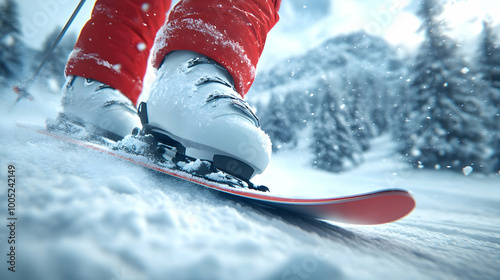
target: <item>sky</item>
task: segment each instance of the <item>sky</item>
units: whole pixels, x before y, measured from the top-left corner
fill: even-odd
[[[40,48],[47,35],[51,33],[55,30],[61,30],[77,6],[80,1],[72,0],[17,0],[20,9],[21,27],[25,43],[34,48]],[[69,31],[78,34],[81,29],[90,16],[93,5],[95,1],[87,0],[82,9],[71,26]]]
[[[417,32],[420,22],[414,13],[421,0],[382,0],[378,1],[360,0],[283,0],[280,12],[281,20],[268,36],[268,43],[263,58],[282,58],[292,53],[300,53],[332,36],[355,31],[363,30],[370,34],[381,36],[394,45],[401,47],[401,52],[410,51],[416,47],[422,38]],[[47,35],[66,23],[79,1],[73,0],[17,0],[19,4],[24,41],[32,47],[39,48]],[[444,14],[451,37],[465,44],[480,32],[482,20],[487,17],[497,26],[500,22],[500,2],[496,0],[455,0],[446,2]],[[95,0],[87,0],[83,8],[72,25],[69,32],[78,33],[90,16]]]
[[[360,0],[345,1],[325,0],[304,0],[288,1],[284,0],[281,12],[281,20],[268,37],[269,53],[266,57],[279,57],[284,45],[298,53],[316,45],[328,38],[341,34],[363,30],[369,34],[383,37],[390,43],[400,48],[401,55],[414,51],[422,40],[422,34],[418,32],[420,25],[420,20],[415,14],[420,4],[421,0],[382,0],[378,1]],[[466,46],[470,47],[472,41],[480,32],[482,28],[482,22],[484,18],[489,18],[495,26],[500,24],[500,2],[496,0],[456,0],[454,1],[446,1],[443,17],[447,23],[449,36]]]

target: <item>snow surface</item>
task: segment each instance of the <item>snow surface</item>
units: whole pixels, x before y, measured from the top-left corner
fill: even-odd
[[[55,116],[58,105],[58,96],[44,96],[34,91],[34,101],[24,100],[12,108],[15,96],[0,90],[3,95],[0,146],[0,222],[0,279],[104,279],[108,280],[159,279],[500,279],[500,192],[498,176],[486,177],[473,172],[467,176],[440,170],[410,170],[395,153],[388,137],[376,138],[361,167],[337,176],[310,168],[306,152],[287,152],[275,155],[270,168],[255,181],[269,185],[273,193],[300,197],[314,197],[342,195],[384,188],[406,188],[412,190],[417,202],[417,209],[406,218],[391,224],[375,226],[357,226],[301,219],[252,206],[176,179],[167,177],[109,156],[52,139],[16,125],[19,121],[42,124],[45,118]],[[8,164],[16,166],[16,273],[8,271],[7,171]]]

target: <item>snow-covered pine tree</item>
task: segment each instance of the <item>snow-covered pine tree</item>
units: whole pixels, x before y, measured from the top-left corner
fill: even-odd
[[[478,55],[477,59],[478,63],[478,69],[481,80],[484,86],[484,97],[491,111],[486,119],[486,123],[488,127],[493,150],[491,169],[500,175],[500,47],[498,44],[498,39],[490,23],[486,21],[483,21],[482,39],[479,44]]]
[[[306,125],[310,119],[311,113],[314,107],[311,103],[310,93],[307,91],[303,91],[300,89],[292,90],[285,95],[286,104],[284,104],[287,108],[286,112],[287,118],[290,122],[290,126],[296,131],[296,135],[301,130],[308,126]]]
[[[392,96],[391,88],[392,86],[392,91],[397,91],[399,85],[395,83],[393,78],[389,78],[378,72],[376,75],[368,75],[364,80],[364,86],[367,91],[366,97],[371,104],[369,112],[369,117],[372,126],[371,128],[373,137],[389,130],[390,128],[390,120],[392,120],[392,113],[395,96]]]
[[[365,151],[369,149],[370,145],[370,140],[375,136],[376,124],[377,115],[375,111],[378,109],[379,97],[374,93],[376,85],[377,84],[372,82],[371,75],[373,73],[358,72],[356,77],[353,78],[346,81],[346,96],[345,105],[350,113],[350,125],[355,142],[355,144],[359,146],[361,150]]]
[[[496,110],[493,115],[493,120],[492,125],[490,129],[492,132],[492,146],[493,150],[492,161],[492,168],[494,172],[500,175],[500,88],[492,88],[491,93],[491,98],[492,102],[491,102]]]
[[[0,2],[0,78],[8,79],[15,78],[20,73],[22,64],[21,58],[21,54],[19,50],[20,36],[20,26],[17,2],[14,0],[5,0]]]
[[[439,18],[443,7],[436,0],[423,0],[419,13],[423,21],[422,25],[426,38],[415,60],[411,71],[412,79],[411,83],[412,99],[408,115],[411,134],[404,153],[408,155],[412,162],[428,168],[448,168],[461,171],[465,166],[471,166],[476,170],[482,170],[490,154],[488,147],[488,139],[483,121],[484,105],[478,97],[478,85],[474,81],[465,62],[457,53],[456,44],[449,38],[443,34],[443,25]]]
[[[348,163],[358,164],[360,151],[359,146],[356,144],[352,134],[348,119],[349,112],[339,103],[339,93],[332,88],[331,84],[327,81],[323,79],[321,106],[317,108],[317,112],[313,127],[313,141],[311,147],[313,154],[313,165],[318,168],[332,172],[338,172],[343,171]]]
[[[481,76],[481,79],[487,82],[491,85],[497,85],[497,87],[500,87],[500,76],[496,76],[500,73],[500,46],[498,46],[498,39],[491,25],[488,21],[483,21],[483,29],[480,43],[478,51],[478,59],[479,65],[478,70]]]
[[[262,113],[261,122],[262,129],[269,135],[272,141],[273,145],[273,151],[276,152],[280,149],[284,147],[293,147],[296,142],[296,138],[295,131],[292,124],[287,114],[288,107],[284,105],[286,103],[276,94],[272,94],[270,100],[268,104],[265,108]]]

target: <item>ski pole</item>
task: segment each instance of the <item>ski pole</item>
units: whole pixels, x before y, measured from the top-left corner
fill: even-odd
[[[33,83],[48,60],[52,54],[54,50],[58,45],[72,23],[83,6],[86,0],[80,0],[78,5],[55,40],[50,47],[46,53],[40,64],[33,74],[23,86],[19,87],[14,87],[14,91],[19,95],[16,100],[16,104],[21,98],[26,97],[30,99],[30,100],[34,98],[28,93],[26,89],[30,87]]]

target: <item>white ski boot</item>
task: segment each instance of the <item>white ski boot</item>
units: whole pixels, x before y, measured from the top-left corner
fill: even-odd
[[[175,51],[167,55],[162,65],[159,69],[149,97],[146,102],[139,105],[139,113],[143,126],[156,136],[160,142],[176,146],[178,153],[193,158],[211,161],[215,167],[239,178],[248,181],[255,175],[263,172],[269,163],[271,152],[271,143],[269,138],[260,128],[259,122],[253,111],[235,90],[233,80],[228,71],[208,57],[189,51]]]
[[[63,89],[63,96],[62,100],[63,114],[69,121],[73,122],[85,127],[90,133],[108,138],[117,141],[130,134],[135,127],[142,127],[136,109],[131,101],[120,92],[105,84],[95,80],[76,76],[69,76]]]

